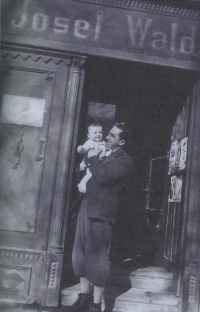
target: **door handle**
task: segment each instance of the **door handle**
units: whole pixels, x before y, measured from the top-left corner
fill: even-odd
[[[14,163],[13,169],[17,169],[20,162],[21,155],[24,149],[23,141],[24,135],[23,126],[20,126],[20,137],[17,143],[17,144],[14,155],[15,161],[15,165]]]
[[[44,138],[40,138],[39,143],[38,156],[37,154],[36,161],[40,161],[44,159],[45,147],[46,139]]]

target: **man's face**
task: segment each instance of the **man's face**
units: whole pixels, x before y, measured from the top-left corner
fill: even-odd
[[[115,126],[113,126],[113,127],[110,131],[110,132],[106,138],[106,147],[111,149],[112,150],[116,149],[116,148],[121,146],[125,144],[125,141],[120,139],[120,134],[122,131],[122,130]]]
[[[102,127],[100,126],[89,126],[88,131],[88,138],[91,139],[96,142],[100,142],[102,139]]]

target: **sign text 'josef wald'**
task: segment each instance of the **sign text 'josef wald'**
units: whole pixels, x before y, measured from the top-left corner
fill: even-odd
[[[143,12],[113,8],[70,1],[64,3],[62,0],[63,4],[62,10],[58,10],[55,1],[54,6],[55,10],[50,10],[48,6],[48,2],[44,1],[42,5],[37,5],[37,1],[34,1],[34,5],[30,3],[25,6],[21,4],[21,12],[18,10],[16,14],[8,14],[9,18],[6,22],[10,33],[15,33],[27,36],[26,35],[65,42],[119,50],[124,50],[130,52],[138,52],[142,53],[174,57],[187,58],[185,59],[197,58],[199,54],[198,39],[199,22],[195,20],[182,19],[171,16],[167,16]]]

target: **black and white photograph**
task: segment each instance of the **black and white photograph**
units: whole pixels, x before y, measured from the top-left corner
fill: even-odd
[[[171,176],[171,184],[169,196],[169,202],[180,202],[181,200],[182,187],[182,183],[183,177],[182,176],[178,176],[175,175]]]
[[[178,171],[185,169],[186,165],[187,151],[187,144],[188,138],[186,137],[173,142],[172,142],[169,155],[169,169],[168,174],[176,173]]]
[[[5,312],[200,312],[200,110],[200,0],[1,0],[1,84],[0,107],[0,311]]]

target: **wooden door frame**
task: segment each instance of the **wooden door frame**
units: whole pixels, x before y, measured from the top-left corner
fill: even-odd
[[[200,292],[199,286],[200,280],[200,265],[199,261],[200,257],[200,249],[198,245],[200,238],[200,214],[199,210],[200,200],[199,196],[200,190],[200,184],[199,180],[200,172],[200,163],[199,159],[200,151],[200,126],[199,122],[200,118],[200,79],[197,78],[198,80],[196,85],[194,85],[192,94],[188,97],[188,105],[189,109],[188,114],[188,123],[187,127],[188,137],[188,147],[186,168],[187,168],[185,179],[185,186],[182,195],[184,199],[183,206],[183,211],[181,223],[180,244],[180,250],[181,252],[177,264],[177,272],[173,272],[174,274],[172,286],[172,292],[176,284],[178,279],[178,291],[176,291],[176,295],[181,297],[183,305],[183,312],[198,312],[199,301],[198,297]],[[160,254],[159,264],[167,269],[171,269],[169,266],[167,261],[164,256],[164,243],[163,241],[162,250]],[[164,230],[166,218],[164,215],[162,222],[162,227]],[[163,209],[166,210],[166,204]],[[167,199],[167,192],[165,196]]]
[[[181,277],[181,289],[183,305],[183,312],[198,312],[200,301],[199,294],[200,296],[200,287],[199,289],[200,281],[200,250],[199,246],[200,234],[199,227],[200,229],[200,213],[199,209],[200,203],[200,184],[199,180],[200,172],[200,163],[199,159],[200,151],[200,122],[199,124],[200,116],[200,76],[197,82],[193,89],[193,93],[191,96],[191,100],[192,104],[191,108],[190,123],[188,141],[188,156],[187,165],[189,169],[186,179],[185,198],[182,234],[181,245],[183,252],[181,258],[180,257],[179,273]]]
[[[85,71],[84,69],[85,57],[77,56],[73,56],[70,69],[68,88],[66,99],[66,109],[63,118],[61,141],[58,159],[58,165],[55,180],[54,199],[52,207],[52,219],[49,236],[47,257],[44,281],[44,288],[41,303],[44,306],[57,306],[60,292],[60,283],[62,270],[64,246],[67,222],[67,219],[72,181],[72,175],[76,142],[80,113],[81,101]]]
[[[59,125],[56,125],[59,131],[55,131],[55,127],[49,127],[48,134],[52,139],[47,140],[47,147],[48,153],[41,159],[45,158],[45,174],[49,170],[49,166],[52,169],[50,183],[46,183],[49,177],[48,174],[42,175],[41,189],[43,190],[42,198],[41,209],[47,213],[47,219],[39,220],[40,224],[36,224],[36,234],[38,229],[45,221],[45,230],[42,236],[42,250],[19,248],[4,246],[0,247],[1,268],[5,271],[7,267],[10,270],[14,269],[26,272],[26,288],[22,296],[20,293],[13,294],[11,300],[13,301],[30,304],[36,302],[44,306],[57,306],[59,297],[65,236],[72,175],[76,140],[80,113],[81,99],[84,77],[84,64],[86,57],[84,56],[67,53],[53,53],[49,51],[38,49],[31,50],[26,47],[19,46],[14,48],[7,45],[1,48],[3,55],[16,67],[15,60],[19,58],[21,66],[31,66],[25,63],[27,59],[31,61],[37,69],[41,72],[38,61],[44,65],[44,69],[46,73],[46,79],[54,82],[56,74],[60,77],[56,71],[59,63],[59,68],[63,66],[62,74],[66,72],[64,79],[62,94],[62,102],[59,103]],[[53,152],[51,144],[53,140],[56,145],[57,149],[54,154],[53,169],[49,160],[48,154]],[[53,92],[54,109],[58,99],[55,94],[59,93],[59,83],[58,79],[56,83],[57,89],[53,88]],[[9,294],[1,293],[1,302],[5,301],[9,302]],[[49,189],[51,199],[47,202],[45,194]],[[40,287],[37,286],[36,274],[39,276]],[[1,69],[6,73],[7,67]],[[54,116],[49,117],[53,120]],[[58,135],[57,139],[54,135]],[[31,232],[32,236],[35,232]],[[31,236],[29,238],[31,242]]]
[[[164,244],[163,249],[164,249],[163,254],[163,263],[165,268],[173,273],[173,281],[171,291],[179,297],[180,292],[181,280],[180,269],[181,261],[182,253],[181,255],[182,247],[183,246],[179,245],[177,240],[177,249],[176,253],[177,261],[171,259],[171,251],[170,254],[170,258],[165,257],[166,239],[166,235],[170,205],[168,200],[169,186],[170,181],[169,180],[169,175],[167,171],[166,176],[166,182],[165,189],[166,187],[165,200],[164,209],[166,214],[165,219],[166,223],[165,232],[165,238],[163,244]],[[189,169],[188,163],[187,162],[186,168],[182,171],[181,175],[183,176],[182,199],[180,203],[173,203],[181,206],[172,208],[173,212],[178,210],[179,214],[175,217],[178,218],[178,227],[176,228],[177,238],[182,240],[182,232],[185,224],[184,223],[183,216],[185,208],[185,191],[187,188],[187,176]],[[183,137],[188,137],[189,131],[191,104],[190,97],[188,97],[184,104],[183,109],[181,113],[185,113],[184,122],[184,130]],[[175,134],[175,139],[173,136],[173,142],[179,139]],[[172,239],[174,239],[174,232],[173,230]],[[170,175],[176,175],[176,171]],[[172,245],[170,242],[170,247],[174,247]],[[171,141],[169,147],[171,149]],[[172,217],[172,218],[174,222],[174,217]],[[164,231],[164,226],[163,229]],[[188,161],[188,157],[187,160]]]

